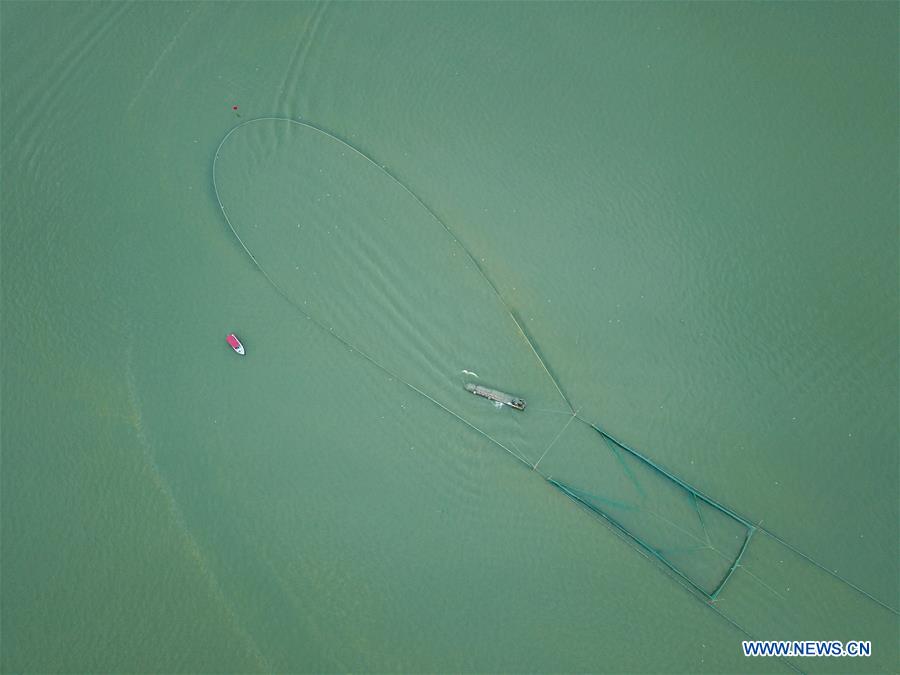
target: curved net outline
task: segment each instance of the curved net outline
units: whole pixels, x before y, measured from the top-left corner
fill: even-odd
[[[417,393],[517,459],[551,485],[599,519],[648,558],[657,560],[672,577],[702,599],[727,621],[749,636],[744,628],[714,604],[740,565],[754,534],[761,533],[897,616],[898,610],[811,558],[772,532],[752,522],[684,481],[596,424],[581,417],[521,322],[477,259],[436,213],[396,176],[365,153],[329,131],[304,121],[281,117],[262,117],[243,122],[226,133],[216,150],[212,168],[214,194],[227,226],[249,258],[273,288],[305,318],[379,369]],[[400,372],[381,356],[375,355],[313,313],[261,263],[235,225],[220,192],[219,162],[224,148],[238,130],[264,123],[288,124],[320,136],[364,162],[406,193],[460,250],[502,306],[520,338],[526,343],[536,365],[550,381],[567,408],[568,419],[543,452],[536,458],[482,428],[436,395]],[[573,444],[584,448],[585,431],[601,441],[594,444],[593,452],[615,462],[631,491],[628,495],[598,494],[578,463],[553,463],[560,446],[573,439]],[[651,489],[668,494],[671,498],[662,509]],[[675,502],[684,512],[674,517],[665,509]],[[557,451],[547,458],[553,447]]]

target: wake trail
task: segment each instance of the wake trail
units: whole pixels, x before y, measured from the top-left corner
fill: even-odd
[[[138,100],[141,96],[162,62],[175,45],[187,25],[193,19],[194,14],[190,13],[178,29],[172,38],[163,49],[143,79],[137,91],[126,108],[126,112],[130,112]]]
[[[145,428],[137,383],[133,368],[133,335],[126,351],[126,361],[125,370],[131,421],[141,450],[143,461],[149,472],[151,482],[161,497],[171,520],[175,525],[185,546],[188,556],[198,568],[211,596],[225,612],[227,620],[235,634],[242,640],[247,651],[262,672],[273,672],[273,668],[260,650],[254,639],[244,627],[234,607],[227,597],[215,574],[211,569],[198,541],[191,531],[173,492],[156,461],[155,454]]]
[[[294,100],[297,86],[313,42],[328,7],[325,3],[317,5],[303,27],[303,39],[299,40],[289,58],[281,86],[279,91],[286,104],[291,104]]]

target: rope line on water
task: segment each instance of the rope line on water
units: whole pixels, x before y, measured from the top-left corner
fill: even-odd
[[[573,412],[562,428],[557,433],[532,467],[536,472],[537,470],[538,466],[554,445],[573,421],[577,418],[577,412]]]
[[[888,604],[865,590],[853,582],[817,561],[771,531],[762,527],[756,527],[760,532],[771,538],[805,560],[821,570],[869,599],[895,615],[900,616],[900,610]]]

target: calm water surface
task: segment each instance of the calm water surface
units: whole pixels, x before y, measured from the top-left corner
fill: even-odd
[[[5,3],[0,4],[2,74],[2,547],[0,667],[7,672],[511,671],[524,672],[893,672],[898,660],[898,196],[898,5],[890,3],[658,4]],[[756,536],[712,609],[615,533],[481,435],[314,325],[271,287],[228,230],[213,193],[212,164],[218,143],[235,124],[264,115],[303,119],[328,130],[386,166],[454,232],[525,327],[574,406],[687,482],[788,542],[815,563],[768,536]],[[525,419],[481,405],[462,391],[463,371],[516,373],[528,399],[532,364],[516,369],[516,333],[506,345],[483,280],[471,268],[430,265],[442,253],[398,192],[374,185],[345,196],[339,171],[330,208],[297,216],[321,240],[371,203],[398,210],[391,237],[372,231],[310,254],[302,238],[261,238],[282,263],[305,255],[312,270],[373,283],[294,287],[356,343],[393,360],[482,430],[540,449],[566,419],[538,387]],[[739,651],[744,632],[760,638],[873,640],[870,659],[744,660]],[[251,226],[302,202],[310,185],[242,192],[239,180],[230,191]],[[241,335],[249,356],[236,358],[222,339],[231,330]],[[397,273],[427,266],[431,277]]]

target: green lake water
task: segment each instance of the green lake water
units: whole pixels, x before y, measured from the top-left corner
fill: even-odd
[[[900,658],[900,498],[898,186],[898,5],[894,3],[566,3],[14,2],[0,1],[0,339],[0,666],[3,672],[895,672]],[[728,511],[697,505],[703,529],[728,556],[708,564],[689,545],[669,554],[674,572],[544,479],[564,480],[655,547],[692,534],[682,487],[614,449],[581,420],[595,423]],[[870,658],[746,659],[740,645],[748,635],[759,639],[871,640]],[[498,408],[465,392],[466,371],[530,401],[525,413]],[[753,534],[713,604],[702,595],[737,555],[746,532]],[[236,357],[223,339],[234,330],[248,354]]]

